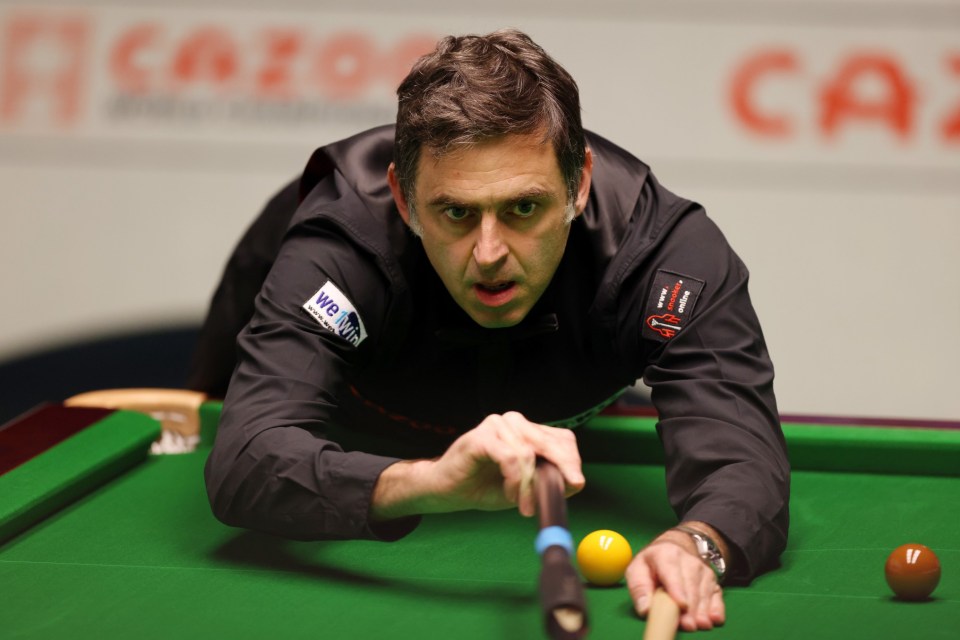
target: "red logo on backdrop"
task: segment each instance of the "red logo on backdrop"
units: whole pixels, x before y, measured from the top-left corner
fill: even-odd
[[[943,121],[941,127],[941,132],[945,140],[960,141],[960,103],[953,110]],[[946,62],[951,73],[960,81],[960,53],[949,56]]]
[[[436,37],[412,34],[385,48],[365,33],[346,31],[323,36],[314,36],[296,28],[266,27],[252,33],[239,34],[224,25],[202,25],[178,36],[164,24],[148,22],[132,26],[121,33],[110,48],[109,61],[110,75],[116,86],[129,93],[178,93],[191,89],[208,89],[216,93],[258,99],[295,99],[316,96],[346,100],[356,98],[377,84],[383,84],[391,93],[409,70],[415,60],[435,46]]]
[[[109,77],[117,89],[106,107],[113,120],[160,121],[170,123],[230,122],[243,125],[325,123],[339,121],[370,125],[392,120],[395,115],[394,91],[417,58],[435,47],[436,38],[416,34],[386,45],[359,31],[344,31],[318,36],[293,27],[268,27],[240,33],[223,25],[200,25],[184,33],[153,21],[129,27],[116,38],[109,52]]]
[[[851,53],[837,60],[833,71],[809,91],[816,119],[806,125],[818,129],[825,138],[835,138],[842,130],[870,124],[884,128],[904,141],[915,135],[922,114],[917,111],[923,103],[915,81],[902,61],[892,54],[873,51]],[[736,119],[748,130],[765,138],[786,139],[796,134],[799,128],[796,113],[787,107],[775,108],[763,102],[763,91],[772,87],[783,87],[804,81],[804,65],[800,54],[790,49],[778,48],[759,51],[745,58],[734,71],[730,84],[729,101]],[[933,122],[933,134],[941,136],[945,142],[960,142],[960,99],[942,112],[928,115]],[[945,56],[945,73],[960,81],[960,53],[950,53]]]
[[[226,24],[196,24],[185,28],[153,19],[122,25],[97,39],[105,42],[106,60],[92,59],[91,46],[94,27],[106,28],[88,14],[40,11],[15,13],[0,24],[2,47],[0,62],[0,123],[18,123],[42,114],[47,122],[72,125],[82,116],[93,73],[103,78],[106,94],[98,105],[112,118],[136,117],[163,120],[215,118],[247,121],[266,118],[299,123],[309,119],[326,121],[339,117],[363,117],[381,122],[384,116],[391,117],[395,89],[417,58],[435,47],[436,36],[413,33],[386,43],[356,29],[317,35],[294,26],[265,26],[249,29]],[[369,105],[358,102],[370,96]]]
[[[41,114],[46,120],[66,126],[76,120],[80,112],[82,90],[86,81],[85,70],[90,30],[89,21],[82,15],[31,14],[15,14],[8,18],[2,30],[3,36],[2,67],[0,71],[0,122],[10,122]]]

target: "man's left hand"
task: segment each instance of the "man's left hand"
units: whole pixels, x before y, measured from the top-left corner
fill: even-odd
[[[658,587],[662,587],[680,607],[679,626],[686,631],[707,630],[725,622],[725,611],[722,590],[712,569],[700,558],[693,540],[687,533],[672,529],[660,535],[634,557],[626,572],[627,585],[637,613],[642,617],[647,616],[654,591]],[[696,528],[718,539],[720,535],[703,523],[696,523]]]

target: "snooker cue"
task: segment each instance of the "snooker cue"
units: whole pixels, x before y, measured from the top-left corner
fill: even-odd
[[[677,633],[680,612],[677,604],[662,587],[658,587],[652,597],[650,608],[648,612],[646,625],[643,638],[647,640],[673,640]]]
[[[573,548],[572,537],[567,529],[565,483],[560,471],[553,463],[541,458],[536,462],[535,494],[539,519],[539,532],[535,546],[542,559],[539,587],[541,603],[547,632],[550,638],[557,640],[571,640],[585,637],[588,629],[586,608],[582,582],[571,562]]]

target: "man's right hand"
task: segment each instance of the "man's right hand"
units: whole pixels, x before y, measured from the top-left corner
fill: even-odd
[[[385,469],[374,488],[370,513],[371,522],[382,521],[410,515],[475,509],[484,510],[500,510],[517,506],[521,514],[531,517],[535,512],[533,482],[537,457],[543,457],[556,464],[564,478],[568,497],[580,491],[585,483],[575,437],[571,430],[532,423],[519,413],[511,412],[501,415],[490,415],[480,425],[458,438],[441,457],[431,460],[402,461]]]

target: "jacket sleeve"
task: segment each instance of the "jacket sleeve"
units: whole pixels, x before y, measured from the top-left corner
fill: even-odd
[[[328,437],[351,370],[362,366],[367,354],[377,347],[389,304],[385,281],[375,264],[332,226],[314,220],[294,226],[288,235],[256,301],[253,317],[238,338],[238,363],[228,389],[216,440],[205,470],[208,495],[215,515],[228,524],[304,540],[361,538],[394,540],[412,531],[419,519],[409,518],[371,527],[368,517],[372,491],[380,473],[397,459],[346,451]],[[335,285],[355,311],[368,336],[357,344],[324,327],[301,306],[314,299],[328,281]]]
[[[643,375],[659,415],[658,432],[664,448],[668,494],[672,506],[680,519],[705,521],[723,534],[735,551],[728,581],[744,583],[775,565],[787,541],[790,470],[774,394],[774,371],[748,291],[748,271],[713,223],[698,206],[697,210],[682,217],[662,245],[655,251],[631,295],[632,331],[639,332],[654,305],[651,299],[654,274],[661,269],[699,279],[704,285],[686,326],[674,336],[665,340],[641,339],[649,363]]]
[[[293,180],[272,197],[238,243],[228,261],[211,301],[207,315],[200,330],[188,374],[187,387],[204,392],[212,397],[223,398],[236,364],[236,343],[238,334],[249,321],[254,313],[254,301],[279,251],[281,243],[299,202],[298,191],[299,180]]]

